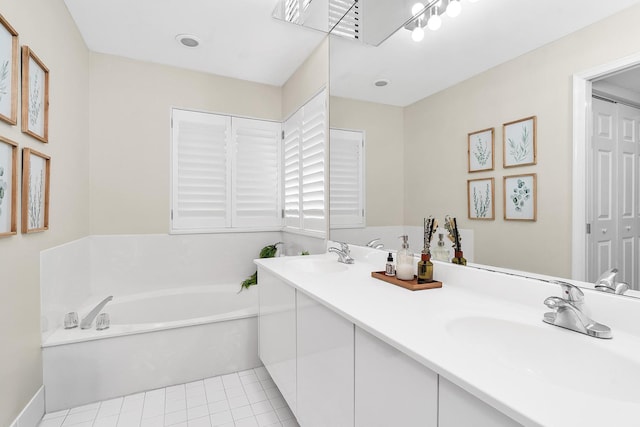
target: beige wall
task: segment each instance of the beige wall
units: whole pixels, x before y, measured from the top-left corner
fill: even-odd
[[[305,61],[292,75],[282,87],[282,120],[287,118],[308,101],[322,89],[328,85],[329,77],[329,46],[328,37],[325,37],[315,50],[313,51]]]
[[[405,220],[407,225],[418,225],[425,215],[432,214],[441,219],[445,214],[456,214],[461,227],[475,229],[475,262],[567,277],[571,275],[572,74],[638,52],[640,48],[640,6],[636,6],[608,19],[506,63],[405,108],[405,182],[417,184],[405,185]],[[538,162],[537,166],[503,169],[502,164],[502,123],[533,115],[538,116]],[[538,173],[538,220],[534,223],[503,221],[503,175]],[[496,221],[471,221],[467,219],[466,179],[495,176]],[[489,127],[496,127],[496,168],[492,172],[467,174],[467,133]]]
[[[366,197],[366,226],[379,226],[400,225],[404,224],[404,176],[402,172],[404,159],[404,149],[403,108],[381,104],[336,97],[330,97],[330,127],[365,131]]]
[[[19,33],[19,44],[30,46],[50,70],[50,104],[49,143],[44,144],[20,132],[20,118],[16,127],[0,122],[0,134],[19,143],[20,148],[29,147],[52,156],[51,178],[50,231],[25,235],[19,234],[0,239],[0,386],[0,426],[8,426],[33,396],[42,384],[42,370],[40,344],[40,316],[39,255],[41,250],[88,235],[89,229],[88,197],[89,155],[89,91],[89,54],[62,0],[22,0],[3,2],[0,12]]]
[[[281,120],[281,88],[271,86],[107,55],[91,53],[91,140],[90,202],[91,234],[126,234],[167,233],[169,229],[170,190],[170,135],[169,120],[171,107],[176,107],[275,120]]]

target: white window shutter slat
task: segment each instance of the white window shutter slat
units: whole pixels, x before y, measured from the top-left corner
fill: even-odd
[[[354,0],[329,0],[329,26],[331,33],[337,35],[351,39],[358,40],[360,39],[361,29],[362,23],[360,18],[361,14],[361,2],[354,3]]]
[[[301,181],[300,177],[301,167],[300,156],[301,134],[302,110],[298,110],[295,114],[288,119],[283,125],[284,136],[283,147],[283,163],[284,209],[284,222],[286,227],[301,228],[301,212],[300,201]]]
[[[174,109],[172,116],[172,230],[193,230],[225,227],[229,220],[226,207],[229,191],[227,153],[230,137],[230,117]]]
[[[365,226],[364,209],[364,149],[364,136],[362,131],[353,131],[330,129],[330,160],[331,164],[330,175],[330,223],[332,228],[342,228],[361,227]]]
[[[232,210],[234,227],[276,227],[282,224],[281,215],[280,192],[280,145],[281,123],[233,117],[232,122],[233,154],[232,158],[233,182]]]
[[[302,228],[309,231],[326,232],[325,197],[325,158],[326,136],[326,90],[317,95],[303,107],[301,152],[302,170],[302,222]]]

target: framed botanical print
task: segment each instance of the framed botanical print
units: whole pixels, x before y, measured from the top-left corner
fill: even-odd
[[[16,234],[17,230],[17,170],[18,144],[4,137],[0,137],[0,237]]]
[[[469,219],[487,220],[491,220],[495,219],[494,189],[495,185],[495,178],[484,178],[480,179],[467,180],[468,215]]]
[[[474,172],[492,170],[494,169],[494,128],[490,128],[474,132],[468,134],[468,172]]]
[[[504,220],[536,221],[537,217],[537,173],[520,175],[504,176],[503,180],[504,198]]]
[[[50,182],[50,157],[29,148],[23,148],[23,155],[22,182],[22,209],[21,228],[23,233],[28,233],[48,230],[49,226],[49,204]]]
[[[536,116],[532,116],[526,118],[503,124],[503,165],[505,168],[529,165],[535,165],[537,161],[537,120]]]
[[[45,143],[48,143],[49,83],[49,70],[28,46],[22,46],[22,53],[22,131]]]
[[[2,15],[0,15],[0,119],[10,124],[15,125],[17,121],[18,89],[19,67],[18,44],[18,34]]]

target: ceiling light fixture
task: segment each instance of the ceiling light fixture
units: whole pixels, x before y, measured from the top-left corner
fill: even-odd
[[[201,44],[200,39],[196,36],[192,34],[178,34],[175,38],[180,44],[186,47],[193,48],[197,47]]]
[[[374,86],[378,87],[382,87],[387,86],[390,82],[390,80],[388,79],[379,79],[374,82]]]
[[[411,21],[406,24],[404,28],[410,31],[412,39],[417,42],[423,40],[424,36],[424,26],[433,31],[437,31],[442,25],[442,19],[441,15],[446,12],[449,17],[454,18],[460,15],[462,7],[460,0],[430,0],[426,6],[422,3],[415,3],[412,7],[411,11],[412,17]]]

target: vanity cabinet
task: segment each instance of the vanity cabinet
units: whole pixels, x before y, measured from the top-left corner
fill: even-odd
[[[457,427],[464,426],[485,427],[518,427],[522,425],[520,424],[444,378],[440,377],[439,382],[439,427]]]
[[[434,372],[360,328],[355,327],[355,427],[386,427],[390,426],[417,427],[436,427],[438,423],[438,375]]]
[[[354,325],[342,317],[298,290],[297,295],[297,333],[298,381],[297,385],[298,395],[297,417],[300,424],[305,427],[344,427],[353,426],[354,412]]]
[[[279,279],[274,275],[263,269],[259,269],[259,354],[260,358],[272,377],[292,411],[296,413],[296,290]]]

